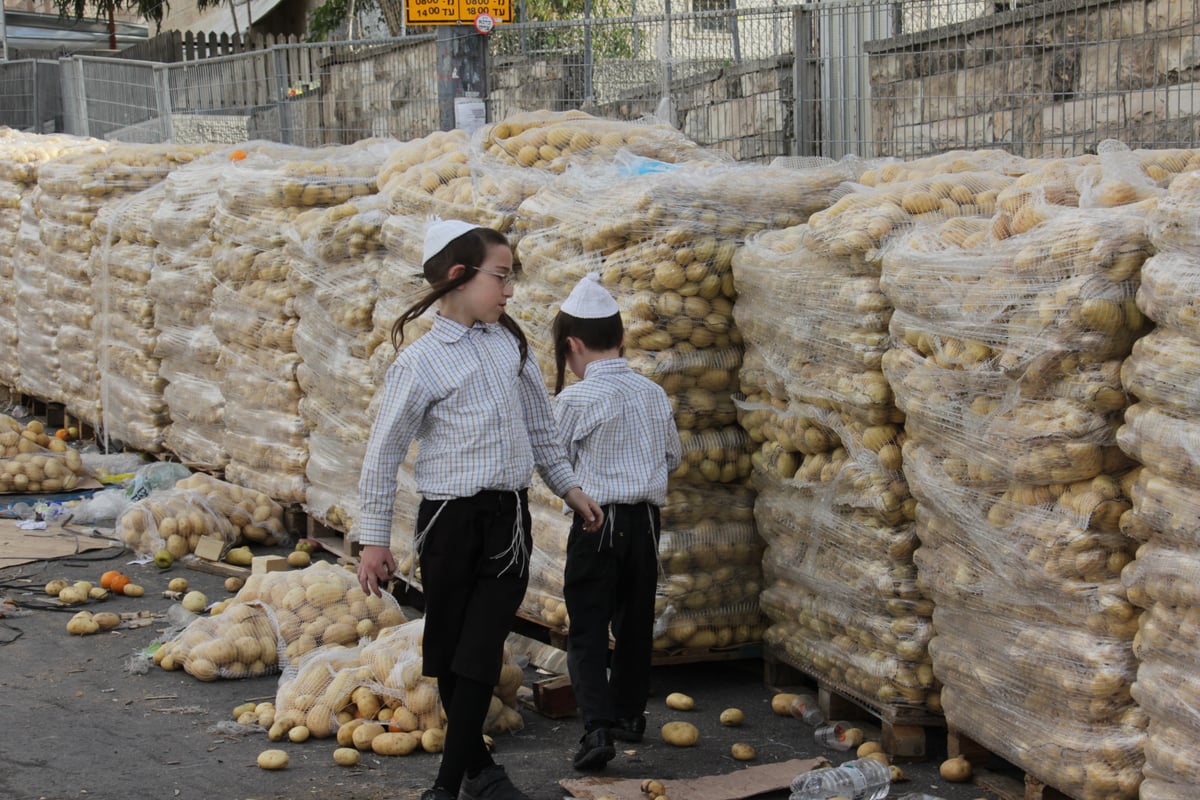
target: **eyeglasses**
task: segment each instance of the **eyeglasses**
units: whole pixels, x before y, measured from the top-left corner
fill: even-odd
[[[502,273],[495,272],[477,267],[476,271],[488,274],[496,278],[500,281],[502,287],[506,288],[514,285],[516,281],[516,272]]]

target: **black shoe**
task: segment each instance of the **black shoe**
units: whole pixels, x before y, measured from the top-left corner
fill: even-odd
[[[441,787],[436,786],[423,792],[420,796],[420,800],[455,800],[455,796],[448,790]]]
[[[469,778],[464,779],[458,800],[532,800],[511,782],[502,766],[493,764],[486,767],[473,779]]]
[[[603,769],[606,763],[614,758],[615,752],[612,742],[612,736],[607,728],[597,728],[583,735],[580,741],[580,747],[574,758],[573,764],[575,769],[583,771]]]
[[[646,719],[644,715],[639,715],[631,717],[618,718],[610,731],[612,739],[625,742],[637,743],[642,741],[646,725]]]

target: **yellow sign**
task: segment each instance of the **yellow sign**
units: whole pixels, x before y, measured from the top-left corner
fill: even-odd
[[[407,25],[417,26],[424,25],[474,24],[479,14],[489,14],[496,22],[507,23],[512,21],[512,0],[405,0],[405,21]]]

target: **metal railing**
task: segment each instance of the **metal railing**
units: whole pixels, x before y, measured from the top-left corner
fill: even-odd
[[[1022,155],[1070,155],[1086,152],[1106,137],[1143,147],[1191,146],[1200,120],[1200,104],[1194,104],[1200,67],[1189,44],[1200,32],[1197,2],[1164,5],[1156,11],[1139,0],[825,0],[801,5],[499,26],[488,40],[486,116],[493,121],[520,110],[581,108],[601,116],[630,119],[651,113],[666,119],[702,145],[723,148],[738,158],[762,160],[784,155],[913,157],[956,149],[1003,148]],[[232,141],[259,137],[311,146],[385,135],[408,140],[439,129],[446,117],[444,85],[439,88],[436,37],[428,35],[364,42],[283,45],[252,52],[178,64],[80,57],[60,61],[0,63],[0,123],[24,127],[53,123],[48,86],[60,83],[50,67],[61,70],[62,127],[69,132],[135,141]]]

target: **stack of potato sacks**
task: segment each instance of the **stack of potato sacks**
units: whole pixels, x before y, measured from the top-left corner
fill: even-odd
[[[146,289],[156,265],[156,242],[153,237],[152,217],[165,198],[166,186],[162,183],[121,201],[105,204],[96,217],[98,242],[92,253],[96,310],[92,323],[98,349],[101,412],[105,437],[148,453],[160,453],[169,418],[159,360],[155,355],[158,333],[155,323],[155,305]]]
[[[235,483],[260,490],[282,503],[306,501],[307,429],[298,407],[302,392],[296,372],[300,361],[293,340],[299,314],[289,277],[292,261],[284,248],[287,225],[306,210],[342,204],[375,191],[375,176],[389,146],[371,141],[317,151],[277,146],[256,148],[234,160],[222,171],[213,223],[218,243],[213,254],[214,289],[212,327],[222,347],[217,366],[224,398],[225,448],[229,456],[225,475]]]
[[[154,326],[157,331],[154,354],[159,360],[159,376],[167,383],[162,393],[169,412],[169,425],[163,434],[165,447],[191,468],[222,470],[229,460],[224,445],[224,397],[221,390],[222,375],[217,366],[221,348],[211,326],[212,296],[215,283],[212,260],[216,241],[211,223],[216,208],[219,178],[229,161],[228,152],[216,152],[172,173],[164,182],[164,198],[152,215],[151,232],[156,243],[155,266],[146,288],[153,302]]]
[[[905,425],[881,369],[893,307],[880,289],[880,248],[899,232],[925,221],[989,214],[997,192],[1010,181],[996,174],[951,183],[935,177],[943,170],[978,165],[971,154],[954,154],[907,164],[882,165],[861,175],[862,184],[804,225],[762,235],[738,252],[733,266],[741,295],[735,315],[748,340],[743,377],[742,423],[759,447],[753,458],[759,495],[754,509],[761,534],[769,546],[764,558],[763,606],[772,623],[764,639],[778,658],[873,702],[941,709],[928,650],[932,605],[917,584],[913,553],[917,545],[914,523],[915,505],[900,467]]]
[[[524,232],[517,251],[524,275],[513,303],[545,370],[548,384],[553,385],[550,324],[562,301],[582,276],[595,271],[620,306],[626,328],[625,355],[634,369],[662,385],[671,401],[684,452],[682,464],[670,479],[659,550],[664,572],[656,604],[656,649],[721,647],[760,639],[763,625],[758,606],[761,572],[761,544],[754,527],[749,438],[738,426],[733,400],[741,361],[741,335],[733,323],[735,292],[731,264],[735,249],[748,237],[766,228],[791,226],[830,202],[829,192],[845,176],[820,173],[809,177],[786,170],[732,164],[712,155],[712,162],[667,164],[635,157],[570,170],[525,203],[519,211]],[[562,597],[562,578],[569,519],[561,515],[561,503],[538,484],[534,534],[545,563],[535,562],[526,611],[557,627],[567,622]]]
[[[147,189],[163,180],[169,173],[210,149],[198,146],[112,144],[100,152],[91,148],[66,154],[46,164],[39,170],[42,258],[46,273],[45,301],[34,307],[44,309],[54,328],[53,346],[49,353],[38,353],[39,390],[33,393],[46,400],[64,403],[68,412],[94,426],[100,425],[100,381],[97,343],[92,327],[98,304],[92,286],[102,267],[101,253],[92,254],[103,232],[95,223],[98,212],[106,204]]]
[[[1187,154],[1116,152],[1040,165],[998,195],[993,220],[954,220],[917,230],[890,247],[884,258],[883,288],[896,307],[891,324],[894,348],[884,357],[884,370],[906,415],[905,472],[917,500],[918,564],[922,586],[934,601],[935,636],[929,645],[948,723],[1053,787],[1081,800],[1137,797],[1146,717],[1129,694],[1135,668],[1131,644],[1139,622],[1120,580],[1121,571],[1133,557],[1133,544],[1120,530],[1121,515],[1130,507],[1131,463],[1115,444],[1126,400],[1119,377],[1121,361],[1147,326],[1134,301],[1142,263],[1152,250],[1144,229],[1145,199],[1188,159]]]
[[[17,275],[27,261],[17,258],[17,239],[21,222],[23,205],[32,213],[31,195],[36,188],[39,165],[59,155],[67,149],[87,144],[89,140],[66,136],[35,136],[4,129],[0,144],[0,296],[11,300],[0,305],[0,386],[17,387],[18,366]],[[26,294],[24,300],[30,301],[36,298]],[[41,303],[24,308],[39,308]]]
[[[1117,439],[1124,451],[1145,465],[1132,486],[1132,508],[1122,521],[1122,530],[1141,542],[1136,559],[1122,574],[1131,601],[1144,610],[1133,646],[1139,662],[1133,695],[1149,718],[1141,799],[1150,800],[1182,800],[1200,795],[1200,768],[1193,745],[1200,733],[1200,682],[1196,647],[1200,605],[1194,571],[1200,559],[1200,337],[1200,172],[1179,175],[1148,219],[1156,254],[1144,264],[1137,296],[1138,308],[1159,326],[1136,343],[1123,368],[1122,380],[1137,401],[1128,408]]]

